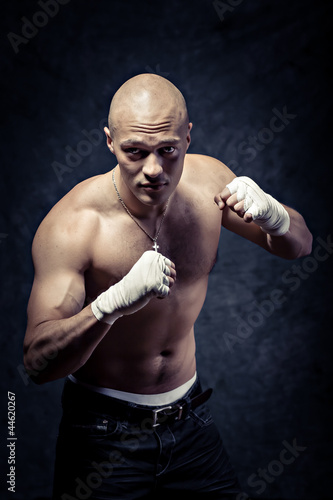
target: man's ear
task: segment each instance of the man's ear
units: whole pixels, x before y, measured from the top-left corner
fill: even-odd
[[[110,130],[106,127],[104,127],[104,131],[106,136],[107,144],[107,146],[112,153],[115,154],[114,151],[114,147],[113,140],[111,136]]]
[[[193,123],[190,122],[188,125],[187,136],[186,138],[187,142],[187,146],[186,151],[189,147],[191,142],[191,137],[190,133],[193,126]]]

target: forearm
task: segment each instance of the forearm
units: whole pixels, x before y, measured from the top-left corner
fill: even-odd
[[[302,216],[298,212],[287,206],[283,205],[290,217],[290,226],[288,231],[282,236],[274,236],[267,233],[267,249],[273,254],[288,259],[294,259],[310,254],[312,249],[312,235],[307,226]]]
[[[24,348],[24,364],[28,374],[35,382],[40,384],[64,377],[74,372],[84,365],[91,355],[96,347],[110,329],[110,325],[97,320],[93,314],[89,305],[77,314],[71,317],[63,319],[46,321],[34,327],[28,327],[27,338]]]
[[[63,377],[76,371],[85,364],[99,343],[107,333],[114,322],[123,315],[132,314],[146,305],[152,297],[166,297],[169,293],[169,288],[173,285],[176,274],[173,263],[162,255],[153,251],[146,251],[123,279],[98,296],[92,303],[81,311],[69,317],[62,319],[44,321],[36,325],[31,325],[29,321],[24,348],[24,360],[27,371],[38,384]],[[32,311],[37,308],[37,303],[31,307]]]

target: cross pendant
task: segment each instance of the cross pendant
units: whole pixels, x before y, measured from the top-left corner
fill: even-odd
[[[157,253],[157,249],[159,248],[159,244],[158,246],[156,241],[154,241],[153,248]]]

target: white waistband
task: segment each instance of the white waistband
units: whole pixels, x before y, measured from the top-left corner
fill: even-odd
[[[158,394],[139,394],[120,391],[108,388],[101,387],[85,383],[78,380],[72,375],[67,376],[72,382],[85,387],[95,392],[111,397],[141,405],[150,406],[161,406],[168,405],[180,399],[185,395],[195,382],[197,378],[197,372],[188,382],[187,382],[177,388],[170,391]]]

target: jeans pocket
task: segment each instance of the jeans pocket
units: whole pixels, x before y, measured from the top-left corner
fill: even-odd
[[[74,437],[89,437],[93,438],[106,437],[116,434],[119,429],[120,425],[116,420],[111,419],[109,415],[98,414],[91,412],[84,412],[86,413],[64,415],[60,425],[60,433],[70,434]]]
[[[203,404],[193,410],[190,410],[189,417],[197,424],[201,427],[204,427],[209,425],[214,422],[210,411],[207,405]]]

